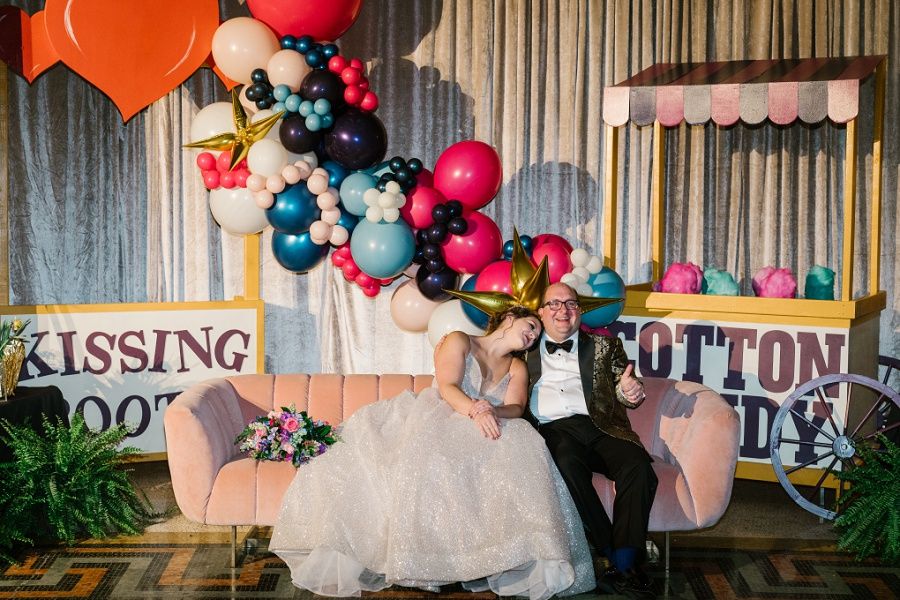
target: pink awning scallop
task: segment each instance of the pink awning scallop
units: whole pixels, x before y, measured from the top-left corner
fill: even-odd
[[[758,124],[767,119],[776,124],[786,125],[799,120],[811,124],[828,118],[837,123],[847,123],[859,114],[859,86],[886,57],[875,56],[773,60],[753,60],[699,63],[657,64],[616,85],[604,89],[603,119],[608,125],[619,126],[631,122],[637,125],[646,125],[658,120],[663,126],[670,127],[685,121],[691,124],[702,124],[711,121],[722,126],[732,125],[739,120],[749,124]]]

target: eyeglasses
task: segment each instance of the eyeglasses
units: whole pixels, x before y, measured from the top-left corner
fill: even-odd
[[[553,299],[543,304],[542,307],[546,307],[555,312],[560,310],[564,305],[566,309],[574,311],[579,309],[580,307],[577,301],[573,299],[562,301],[557,299]]]

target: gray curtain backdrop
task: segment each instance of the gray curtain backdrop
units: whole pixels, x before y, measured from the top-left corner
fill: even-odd
[[[501,192],[485,209],[508,239],[515,225],[522,234],[557,233],[598,255],[602,250],[604,155],[601,111],[604,86],[620,82],[654,63],[876,54],[888,54],[880,288],[888,291],[888,308],[882,313],[880,354],[900,356],[897,284],[898,122],[900,115],[900,3],[883,0],[629,1],[367,0],[358,21],[339,41],[343,54],[365,60],[389,137],[388,156],[420,157],[430,169],[444,148],[468,138],[493,144],[503,158],[504,182]],[[183,150],[193,113],[227,95],[210,70],[202,69],[182,86],[124,124],[111,101],[60,64],[30,84],[9,72],[7,105],[0,111],[8,126],[8,140],[0,155],[8,163],[9,275],[11,304],[146,302],[230,299],[243,291],[243,240],[222,232],[213,221],[192,152]],[[764,265],[793,268],[802,291],[806,271],[817,263],[841,272],[843,128],[826,123],[818,126],[681,127],[668,133],[666,262],[689,261],[732,271],[748,294],[750,277]],[[302,276],[287,272],[271,257],[269,233],[263,235],[262,295],[266,302],[266,369],[270,372],[431,372],[431,350],[425,334],[403,333],[392,324],[389,311],[392,286],[372,301],[327,263]],[[617,270],[629,284],[650,279],[650,216],[651,128],[629,128],[621,142]],[[860,124],[855,289],[867,290],[871,145],[871,83],[864,87]],[[222,19],[249,14],[236,0],[221,0]],[[10,1],[33,14],[43,1]]]

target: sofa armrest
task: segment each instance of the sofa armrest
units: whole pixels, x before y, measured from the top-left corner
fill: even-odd
[[[738,414],[718,393],[698,383],[679,381],[666,389],[659,405],[658,446],[655,453],[669,463],[677,466],[682,474],[694,508],[697,526],[702,528],[713,525],[721,516],[729,504],[740,441],[740,420]]]
[[[167,454],[174,494],[181,512],[188,518],[205,524],[207,506],[218,471],[239,453],[233,440],[245,426],[240,412],[237,395],[233,387],[224,379],[212,379],[192,386],[180,394],[166,409],[164,420]]]

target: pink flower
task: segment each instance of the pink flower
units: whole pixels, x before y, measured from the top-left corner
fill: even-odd
[[[294,417],[288,417],[284,422],[283,427],[288,431],[293,433],[299,429],[299,421]]]
[[[281,445],[281,449],[289,456],[293,455],[294,451],[294,447],[289,443],[286,442]]]

